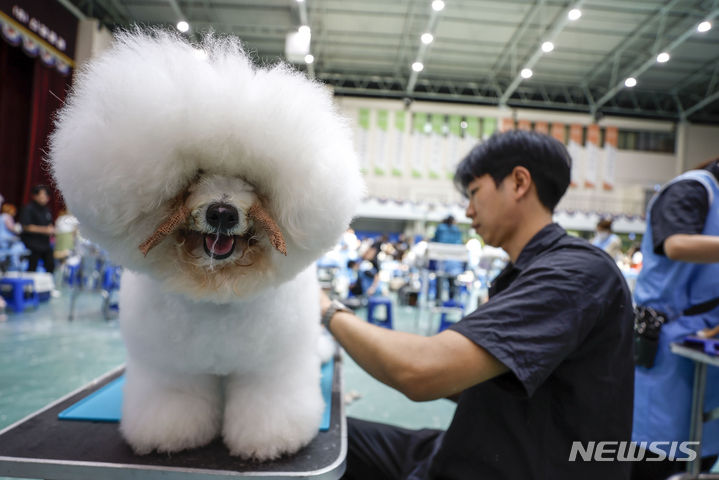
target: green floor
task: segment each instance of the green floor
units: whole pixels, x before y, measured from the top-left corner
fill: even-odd
[[[60,397],[84,385],[124,362],[125,352],[117,322],[104,320],[101,311],[101,298],[98,292],[83,292],[77,299],[74,321],[68,320],[70,308],[70,290],[61,290],[61,296],[40,304],[39,308],[21,313],[9,313],[0,324],[0,429],[12,424]],[[416,403],[370,377],[345,354],[343,371],[345,399],[352,400],[346,407],[347,415],[364,419],[390,423],[409,428],[447,428],[454,411],[454,404],[447,400]],[[415,332],[417,325],[415,308],[394,306],[395,329]],[[418,324],[424,330],[431,328],[430,321],[435,319],[426,318]],[[365,312],[362,308],[357,314],[364,317]]]

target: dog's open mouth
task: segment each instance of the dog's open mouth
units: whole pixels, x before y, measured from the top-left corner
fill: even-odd
[[[227,259],[234,252],[236,243],[236,236],[225,235],[217,233],[213,234],[203,234],[203,244],[205,252],[207,255],[217,260]]]

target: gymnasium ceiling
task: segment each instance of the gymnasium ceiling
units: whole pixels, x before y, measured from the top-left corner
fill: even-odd
[[[613,114],[719,124],[719,0],[445,0],[445,9],[435,12],[428,0],[191,0],[59,0],[80,14],[95,17],[112,29],[136,23],[173,26],[183,18],[192,26],[187,34],[195,38],[208,29],[239,36],[259,62],[272,63],[285,56],[285,37],[305,22],[311,28],[310,48],[314,63],[296,65],[334,88],[336,94],[558,109],[602,115]],[[703,33],[697,32],[697,24],[709,19],[714,27]],[[420,35],[430,31],[435,39],[426,47],[420,42]],[[579,5],[581,18],[570,22],[567,13]],[[655,56],[663,51],[671,54],[668,63],[658,63]],[[543,54],[540,45],[551,39],[555,50]],[[636,78],[637,85],[630,89],[623,84],[630,75]],[[425,68],[417,74],[410,66],[419,59]],[[532,77],[524,80],[519,72],[530,65]]]

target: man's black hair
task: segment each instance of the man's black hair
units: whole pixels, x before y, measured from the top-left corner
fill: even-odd
[[[49,189],[47,186],[43,185],[34,185],[36,186],[32,187],[31,191],[32,197],[38,195],[43,189],[48,196],[50,194]]]
[[[486,141],[474,147],[458,166],[454,178],[455,187],[465,196],[468,184],[477,178],[489,173],[497,186],[518,166],[523,166],[529,171],[535,184],[540,202],[552,212],[567,189],[570,181],[571,157],[563,144],[554,138],[533,131],[514,130],[496,134]]]
[[[351,268],[358,263],[354,260],[348,260],[347,264],[347,268]]]

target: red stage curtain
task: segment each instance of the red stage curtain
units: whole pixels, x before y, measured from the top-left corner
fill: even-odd
[[[5,197],[7,201],[15,204],[19,207],[29,201],[31,187],[37,184],[44,184],[53,187],[50,172],[44,161],[48,148],[48,138],[53,126],[53,117],[56,111],[63,103],[72,78],[63,76],[56,70],[43,65],[40,60],[28,57],[21,49],[0,41],[0,191]],[[55,188],[50,188],[55,200],[51,204],[54,216],[63,206],[63,202]]]
[[[29,58],[20,48],[10,46],[0,38],[0,193],[4,196],[6,201],[14,204],[19,208],[23,202],[25,174],[27,170],[28,126],[30,122],[30,107],[32,96],[32,79],[34,59]]]
[[[53,121],[56,111],[63,105],[69,85],[70,77],[65,77],[55,70],[42,65],[37,59],[34,63],[33,90],[28,146],[27,169],[23,197],[25,201],[29,201],[31,190],[34,185],[41,184],[51,186],[51,192],[54,198],[52,204],[53,214],[55,218],[59,210],[64,207],[60,193],[54,187],[49,166],[45,162],[49,147],[48,140],[54,126]]]

